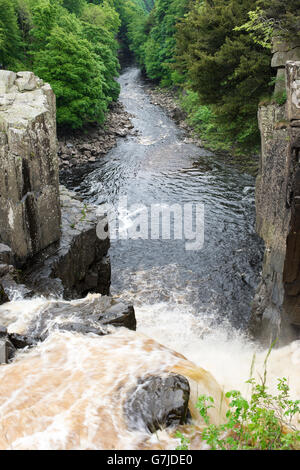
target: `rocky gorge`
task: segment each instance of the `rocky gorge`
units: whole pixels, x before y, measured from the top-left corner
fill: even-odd
[[[89,129],[87,134],[60,135],[56,152],[55,98],[51,88],[30,73],[0,73],[0,162],[2,179],[0,183],[0,360],[0,402],[4,411],[1,417],[0,448],[35,449],[140,449],[175,448],[179,443],[174,434],[175,427],[189,433],[189,423],[193,422],[192,448],[201,449],[200,432],[204,424],[195,406],[199,392],[213,396],[216,406],[208,411],[214,425],[224,421],[227,408],[223,387],[234,386],[235,374],[227,364],[239,357],[244,370],[236,380],[246,379],[254,348],[243,338],[236,349],[237,325],[246,326],[250,316],[250,303],[259,279],[261,245],[253,230],[253,178],[227,166],[192,137],[183,121],[184,116],[171,100],[159,102],[158,95],[145,93],[138,70],[133,67],[124,71],[120,79],[122,87],[121,103],[112,108],[106,130],[96,127]],[[281,320],[286,313],[271,293],[282,287],[282,268],[287,264],[284,244],[287,236],[293,253],[288,258],[296,261],[295,245],[297,197],[294,165],[284,181],[290,192],[290,206],[285,209],[280,250],[266,237],[278,231],[280,210],[272,211],[275,196],[280,199],[276,207],[283,207],[283,191],[274,193],[267,199],[264,192],[270,183],[260,180],[271,176],[279,179],[277,158],[287,158],[286,128],[290,129],[294,150],[297,143],[294,113],[288,124],[271,109],[266,126],[270,125],[270,113],[280,134],[278,138],[267,136],[273,157],[263,157],[257,189],[258,230],[267,244],[262,282],[256,298],[266,302],[251,314],[258,337],[263,330],[270,341],[268,321],[274,318],[265,312],[275,304]],[[120,194],[126,194],[131,202],[178,202],[190,200],[205,202],[209,235],[205,251],[188,253],[178,241],[136,240],[100,240],[97,236],[97,225],[108,231],[108,221],[98,210],[103,201],[116,202]],[[270,366],[272,378],[279,357],[287,364],[295,364],[290,377],[296,391],[298,384],[293,382],[298,362],[298,350],[296,342],[276,354]],[[297,82],[298,65],[289,64],[290,91]],[[295,293],[290,303],[295,305],[297,278],[288,268]],[[272,231],[259,228],[271,218]],[[288,103],[294,103],[295,90],[288,95]],[[259,367],[263,362],[264,352],[258,355]],[[169,108],[169,116],[156,105]],[[274,171],[263,164],[274,162]],[[15,121],[19,112],[22,117],[21,123]],[[62,426],[57,424],[57,416],[62,417]],[[265,127],[261,124],[264,144]],[[263,156],[269,147],[263,145]]]

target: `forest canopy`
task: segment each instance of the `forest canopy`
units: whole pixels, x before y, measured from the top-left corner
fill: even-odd
[[[172,87],[178,95],[182,107],[187,111],[189,122],[210,148],[229,150],[244,153],[255,151],[259,144],[259,133],[257,123],[257,108],[260,100],[272,95],[275,71],[271,69],[271,44],[274,37],[293,42],[300,40],[300,0],[23,0],[0,0],[0,67],[15,70],[31,70],[52,85],[57,97],[58,112],[57,116],[58,124],[76,128],[91,122],[103,123],[110,103],[119,97],[119,85],[116,79],[120,69],[120,50],[126,56],[131,52],[141,68],[149,78],[164,87]]]
[[[131,45],[141,66],[149,78],[163,86],[172,87],[178,90],[181,104],[188,114],[190,123],[211,148],[228,150],[243,153],[256,151],[259,146],[260,137],[257,121],[257,110],[259,102],[267,97],[271,97],[274,86],[274,71],[271,67],[271,42],[274,37],[282,37],[282,40],[296,41],[300,34],[300,0],[157,0],[149,15],[130,32]],[[278,97],[279,101],[285,97]]]
[[[119,85],[116,80],[120,69],[118,54],[122,29],[126,32],[136,17],[143,18],[152,6],[152,0],[0,0],[0,67],[14,71],[32,70],[41,78],[50,83],[57,97],[57,121],[59,125],[77,128],[92,122],[103,123],[110,103],[119,97]]]

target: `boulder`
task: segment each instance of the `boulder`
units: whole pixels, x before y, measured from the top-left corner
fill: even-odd
[[[50,86],[42,81],[31,72],[20,72],[16,74],[10,71],[0,70],[0,77],[0,225],[0,240],[10,246],[14,254],[21,264],[40,251],[58,240],[60,236],[59,180],[56,135],[56,109],[55,96]]]
[[[129,429],[139,431],[149,431],[152,433],[163,428],[170,426],[176,426],[186,423],[188,418],[188,405],[190,394],[190,387],[187,379],[181,375],[170,373],[171,374],[144,377],[139,379],[136,387],[129,392],[124,406],[124,411]]]
[[[4,332],[5,328],[0,326],[0,364],[5,364],[9,362],[14,356],[16,352],[16,350],[14,346],[9,339],[7,332],[8,331]]]
[[[5,70],[0,70],[0,95],[8,94],[9,93],[14,91],[14,85],[16,78],[16,74],[13,72]]]

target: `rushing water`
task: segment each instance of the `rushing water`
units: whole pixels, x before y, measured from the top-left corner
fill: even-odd
[[[205,236],[204,247],[200,250],[186,250],[185,240],[113,240],[111,251],[113,277],[112,288],[114,293],[125,296],[139,306],[165,304],[171,309],[184,304],[186,310],[193,313],[198,318],[209,318],[215,324],[225,321],[244,329],[249,318],[250,304],[257,281],[261,263],[261,245],[254,231],[254,178],[246,174],[242,174],[211,153],[192,144],[186,143],[184,134],[160,107],[151,104],[149,96],[145,93],[139,70],[135,68],[128,68],[120,78],[122,89],[120,98],[129,113],[134,116],[132,120],[138,135],[119,140],[118,146],[99,162],[97,169],[87,176],[77,189],[90,201],[98,205],[104,202],[117,203],[121,197],[127,196],[129,209],[134,204],[142,204],[149,208],[151,204],[180,205],[191,203],[204,205],[205,216],[204,220]],[[122,222],[130,224],[130,217]]]
[[[105,201],[117,206],[120,198],[127,196],[129,209],[133,204],[142,204],[148,208],[153,204],[204,204],[205,242],[201,250],[186,251],[185,240],[112,240],[110,255],[112,263],[112,293],[134,303],[138,325],[138,333],[122,329],[106,337],[84,336],[74,333],[53,333],[46,341],[30,351],[19,353],[15,361],[9,365],[0,367],[0,448],[65,449],[84,449],[175,448],[177,441],[164,432],[152,437],[142,432],[128,432],[122,411],[122,404],[127,392],[141,375],[171,371],[187,375],[192,388],[191,408],[198,393],[206,393],[219,399],[221,389],[240,388],[247,394],[246,382],[256,347],[245,334],[250,312],[250,304],[258,280],[261,263],[262,245],[255,233],[254,179],[232,167],[226,160],[185,141],[185,135],[160,107],[151,104],[138,70],[134,67],[126,70],[119,79],[122,86],[121,100],[132,117],[138,135],[119,140],[118,144],[76,188],[86,200],[100,207]],[[276,377],[288,376],[293,398],[300,395],[299,377],[300,351],[299,341],[272,352],[268,364],[268,382],[273,387]],[[7,325],[10,331],[21,332],[49,301],[45,299],[17,300],[0,308],[0,323]],[[266,352],[258,350],[256,358],[256,373],[261,373]],[[131,226],[133,213],[123,215],[123,226]],[[203,371],[202,367],[210,372],[220,384]],[[194,446],[201,449],[201,442]]]

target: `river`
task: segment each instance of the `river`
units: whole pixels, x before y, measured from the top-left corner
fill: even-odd
[[[116,208],[121,201],[126,201],[127,209],[121,208],[120,221],[124,230],[133,226],[138,213],[146,213],[145,226],[151,225],[150,208],[154,206],[200,207],[204,212],[204,243],[196,249],[187,249],[187,239],[168,239],[150,237],[151,230],[138,239],[116,238],[111,241],[110,255],[112,264],[112,294],[134,303],[137,319],[137,334],[123,329],[105,338],[83,337],[74,333],[54,334],[31,352],[20,353],[15,363],[0,368],[0,407],[2,414],[0,425],[0,448],[82,448],[142,448],[146,439],[143,433],[129,433],[121,419],[120,388],[124,383],[133,384],[136,377],[159,370],[184,370],[185,365],[178,366],[178,353],[211,373],[225,390],[238,388],[247,393],[245,382],[248,378],[253,355],[256,351],[257,371],[261,369],[266,354],[246,336],[253,294],[259,280],[263,246],[255,232],[254,178],[236,168],[224,158],[188,142],[185,135],[161,108],[152,104],[138,69],[132,66],[124,70],[120,78],[121,92],[120,99],[130,114],[137,133],[125,139],[120,138],[117,146],[105,156],[75,189],[86,201],[96,204],[100,210],[105,202]],[[271,354],[268,365],[268,378],[272,387],[277,377],[288,376],[293,396],[299,396],[300,386],[297,372],[300,361],[300,344],[296,342]],[[48,300],[34,299],[10,303],[9,309],[14,320],[21,314],[24,318],[38,311]],[[145,448],[174,448],[175,442],[169,436],[162,435],[159,445],[151,439]],[[147,337],[176,352],[171,352],[155,343],[150,347]],[[175,218],[170,225],[175,230]],[[0,316],[6,307],[1,306]],[[16,419],[15,410],[21,414]]]

